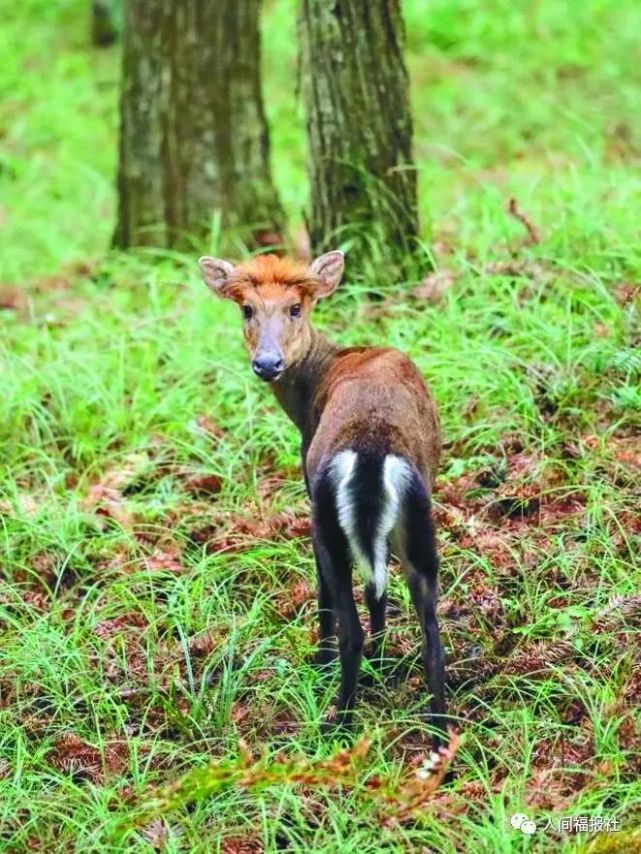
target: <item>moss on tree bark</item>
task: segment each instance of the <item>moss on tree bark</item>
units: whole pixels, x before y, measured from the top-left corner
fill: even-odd
[[[310,238],[316,252],[345,240],[353,245],[348,257],[353,271],[364,264],[386,260],[393,276],[405,269],[417,245],[418,224],[416,173],[412,165],[412,129],[408,76],[403,56],[404,30],[399,0],[301,0],[300,30],[303,91],[306,108],[311,194]]]
[[[264,244],[278,240],[283,228],[283,212],[271,178],[268,131],[261,90],[259,17],[261,0],[128,0],[125,11],[118,188],[119,206],[114,242],[118,246],[149,245],[173,247],[190,247],[208,234],[215,211],[220,213],[223,227],[235,230],[245,242]]]

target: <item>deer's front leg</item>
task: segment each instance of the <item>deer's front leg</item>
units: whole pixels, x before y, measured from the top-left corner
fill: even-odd
[[[323,551],[323,547],[317,542],[317,536],[313,534],[313,545],[316,564],[318,591],[318,621],[319,625],[318,636],[318,646],[315,659],[317,665],[326,665],[336,658],[337,653],[335,645],[335,614],[331,587],[328,583],[327,570],[323,573],[322,560],[327,558]]]

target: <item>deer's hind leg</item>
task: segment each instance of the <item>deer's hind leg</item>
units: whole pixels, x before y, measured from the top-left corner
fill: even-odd
[[[434,738],[436,746],[442,742],[446,729],[445,677],[444,656],[439,630],[436,611],[438,596],[438,579],[439,563],[436,540],[436,532],[432,517],[429,494],[423,481],[416,475],[406,497],[402,522],[398,530],[399,555],[404,568],[412,600],[420,622],[423,637],[421,650],[426,683],[430,694],[430,722],[436,732]]]
[[[339,524],[333,490],[328,479],[322,477],[313,494],[313,518],[315,545],[322,587],[331,598],[334,613],[338,621],[338,641],[341,670],[341,681],[337,704],[339,723],[350,725],[351,721],[363,650],[364,634],[354,599],[352,587],[352,557],[348,541]]]

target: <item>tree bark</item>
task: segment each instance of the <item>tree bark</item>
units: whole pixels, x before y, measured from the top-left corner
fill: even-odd
[[[303,92],[306,109],[311,193],[310,241],[317,252],[345,242],[349,248],[348,259],[353,271],[366,264],[386,262],[391,277],[407,269],[410,256],[417,248],[418,225],[416,173],[412,165],[412,127],[408,76],[403,57],[404,29],[399,0],[301,0],[300,29]]]
[[[92,44],[97,47],[106,47],[112,45],[117,39],[119,33],[115,0],[92,0],[91,9],[91,34]]]
[[[220,213],[222,227],[233,230],[243,242],[265,244],[280,242],[284,217],[271,177],[268,130],[261,92],[259,16],[261,0],[128,0],[125,11],[118,188],[119,210],[114,242],[116,246],[150,245],[183,248],[195,246],[210,233],[215,213]]]

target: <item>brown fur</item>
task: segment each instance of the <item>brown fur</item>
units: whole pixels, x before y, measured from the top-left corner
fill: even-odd
[[[207,284],[220,295],[237,301],[245,311],[244,332],[255,372],[270,382],[278,401],[301,432],[304,475],[312,504],[314,553],[318,572],[319,636],[318,662],[324,664],[332,658],[331,639],[338,625],[341,684],[337,704],[340,721],[350,723],[363,647],[363,632],[352,593],[352,565],[358,554],[368,553],[371,577],[364,590],[373,638],[377,646],[385,628],[385,577],[379,585],[380,547],[376,526],[394,494],[385,481],[388,455],[394,455],[408,477],[397,503],[394,527],[384,527],[386,539],[394,532],[423,634],[422,653],[437,745],[445,730],[444,664],[436,616],[438,560],[430,497],[442,447],[437,405],[419,372],[407,356],[395,349],[380,347],[339,348],[311,326],[308,317],[317,300],[330,294],[338,285],[343,267],[343,254],[335,250],[319,257],[309,268],[290,259],[262,255],[236,267],[220,259],[202,258],[200,262]],[[347,448],[355,452],[347,483],[340,483],[350,496],[342,505],[332,473],[336,455]],[[300,304],[301,311],[292,316],[291,306]],[[346,511],[349,521],[341,521]]]
[[[318,282],[305,264],[286,258],[273,255],[261,255],[239,264],[225,289],[225,296],[242,305],[249,305],[254,311],[254,317],[244,323],[243,333],[251,358],[255,358],[261,334],[269,324],[268,335],[277,338],[288,366],[298,361],[309,347],[310,341],[309,327],[305,320],[314,304],[313,294]],[[297,303],[301,304],[303,314],[300,318],[291,318],[288,314],[289,307]]]
[[[317,283],[317,278],[310,273],[308,265],[303,262],[288,258],[274,255],[260,255],[240,263],[236,268],[236,275],[238,279],[249,283],[254,287],[259,288],[264,286],[275,285],[279,288],[305,285],[309,283],[313,284]]]
[[[266,324],[271,323],[270,333],[277,336],[287,367],[281,378],[272,385],[280,403],[303,433],[308,477],[313,477],[320,464],[342,448],[368,445],[385,446],[386,452],[401,454],[413,461],[431,486],[439,464],[441,437],[437,409],[431,393],[417,369],[407,356],[391,348],[369,347],[338,348],[311,327],[309,320],[319,282],[304,263],[273,255],[261,255],[237,265],[224,294],[241,305],[250,305],[255,311],[254,319],[244,323],[244,335],[251,357],[255,355],[260,335]],[[294,303],[302,304],[302,317],[293,319],[288,317],[287,310]]]
[[[412,460],[431,487],[436,474],[440,457],[441,439],[436,405],[418,370],[404,354],[391,348],[365,347],[338,351],[316,390],[315,407],[320,414],[319,422],[307,455],[307,467],[310,478],[322,462],[344,448],[376,447],[385,452],[399,454]]]

